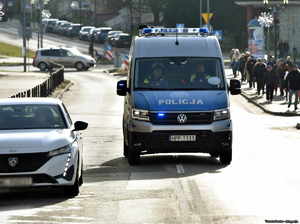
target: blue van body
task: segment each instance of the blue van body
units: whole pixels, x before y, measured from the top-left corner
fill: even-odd
[[[129,164],[134,165],[140,161],[140,155],[158,153],[188,153],[192,152],[209,153],[212,157],[219,158],[222,164],[229,164],[232,159],[232,124],[230,116],[230,110],[229,93],[235,95],[240,93],[240,84],[238,80],[230,80],[230,86],[226,79],[222,54],[218,41],[215,37],[196,35],[191,36],[181,34],[176,37],[172,35],[148,35],[135,38],[132,42],[130,53],[130,67],[127,80],[118,81],[117,92],[120,96],[125,96],[123,122],[124,146],[124,155],[128,160]]]

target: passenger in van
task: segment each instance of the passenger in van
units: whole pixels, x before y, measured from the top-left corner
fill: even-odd
[[[153,88],[154,87],[166,88],[168,86],[167,82],[164,78],[165,69],[163,65],[155,63],[155,64],[152,65],[152,71],[150,75],[148,77],[144,79],[143,83],[145,86]]]
[[[213,77],[213,76],[207,73],[203,64],[200,63],[196,65],[195,72],[191,75],[190,80],[191,85],[196,87],[205,88],[210,88],[211,86],[208,81],[209,78]]]

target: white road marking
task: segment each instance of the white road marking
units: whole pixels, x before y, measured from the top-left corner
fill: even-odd
[[[177,164],[176,167],[178,175],[179,174],[184,174],[185,172],[182,164]]]

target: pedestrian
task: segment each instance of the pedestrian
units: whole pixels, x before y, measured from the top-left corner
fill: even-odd
[[[276,68],[274,67],[270,64],[268,64],[265,71],[265,75],[266,91],[266,99],[268,103],[272,103],[274,95],[274,91],[276,87],[278,84],[278,77],[276,75]]]
[[[294,96],[294,110],[296,111],[297,109],[299,98],[298,92],[300,91],[300,73],[296,64],[289,62],[287,65],[288,73],[286,78],[288,86],[289,92],[289,96],[288,109],[291,105],[293,96]]]
[[[286,97],[287,93],[286,95],[286,87],[287,89],[286,80],[284,79],[286,72],[286,63],[281,59],[277,61],[275,71],[277,76],[279,80],[279,86],[280,92],[280,96],[285,97]]]
[[[265,77],[264,78],[266,71],[266,64],[261,60],[263,59],[258,59],[254,66],[253,71],[253,75],[257,84],[257,93],[259,96],[261,92],[261,90],[263,94],[264,93]]]
[[[95,54],[94,49],[94,43],[95,39],[94,35],[92,35],[90,40],[89,47],[89,55],[94,58],[95,55],[94,52]]]
[[[241,54],[240,56],[240,52],[239,49],[233,49],[233,53],[231,57],[231,66],[233,73],[235,79],[237,77],[237,73],[239,68],[239,61]]]
[[[255,58],[251,56],[249,56],[249,57],[246,64],[246,78],[249,84],[249,88],[255,88],[255,78],[253,73],[253,69],[256,62]]]
[[[246,81],[245,74],[245,67],[247,59],[247,55],[245,54],[241,54],[241,56],[239,60],[239,71],[241,74],[241,82],[242,82]]]

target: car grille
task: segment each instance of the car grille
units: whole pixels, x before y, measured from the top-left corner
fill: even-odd
[[[26,172],[32,172],[37,170],[45,164],[50,158],[48,157],[48,153],[29,153],[27,154],[8,154],[0,155],[0,172],[3,173],[7,173]],[[9,159],[13,159],[11,158],[17,158],[17,162],[16,166],[12,167],[9,163]]]
[[[157,112],[153,113],[150,113],[150,119],[153,124],[166,125],[179,125],[202,124],[208,124],[212,123],[213,119],[213,112],[191,112],[183,113],[185,112],[177,113],[164,113],[164,117],[159,117],[158,114],[160,113],[155,113]],[[177,119],[180,114],[182,114],[186,115],[187,119],[185,123],[179,123],[179,121]]]

